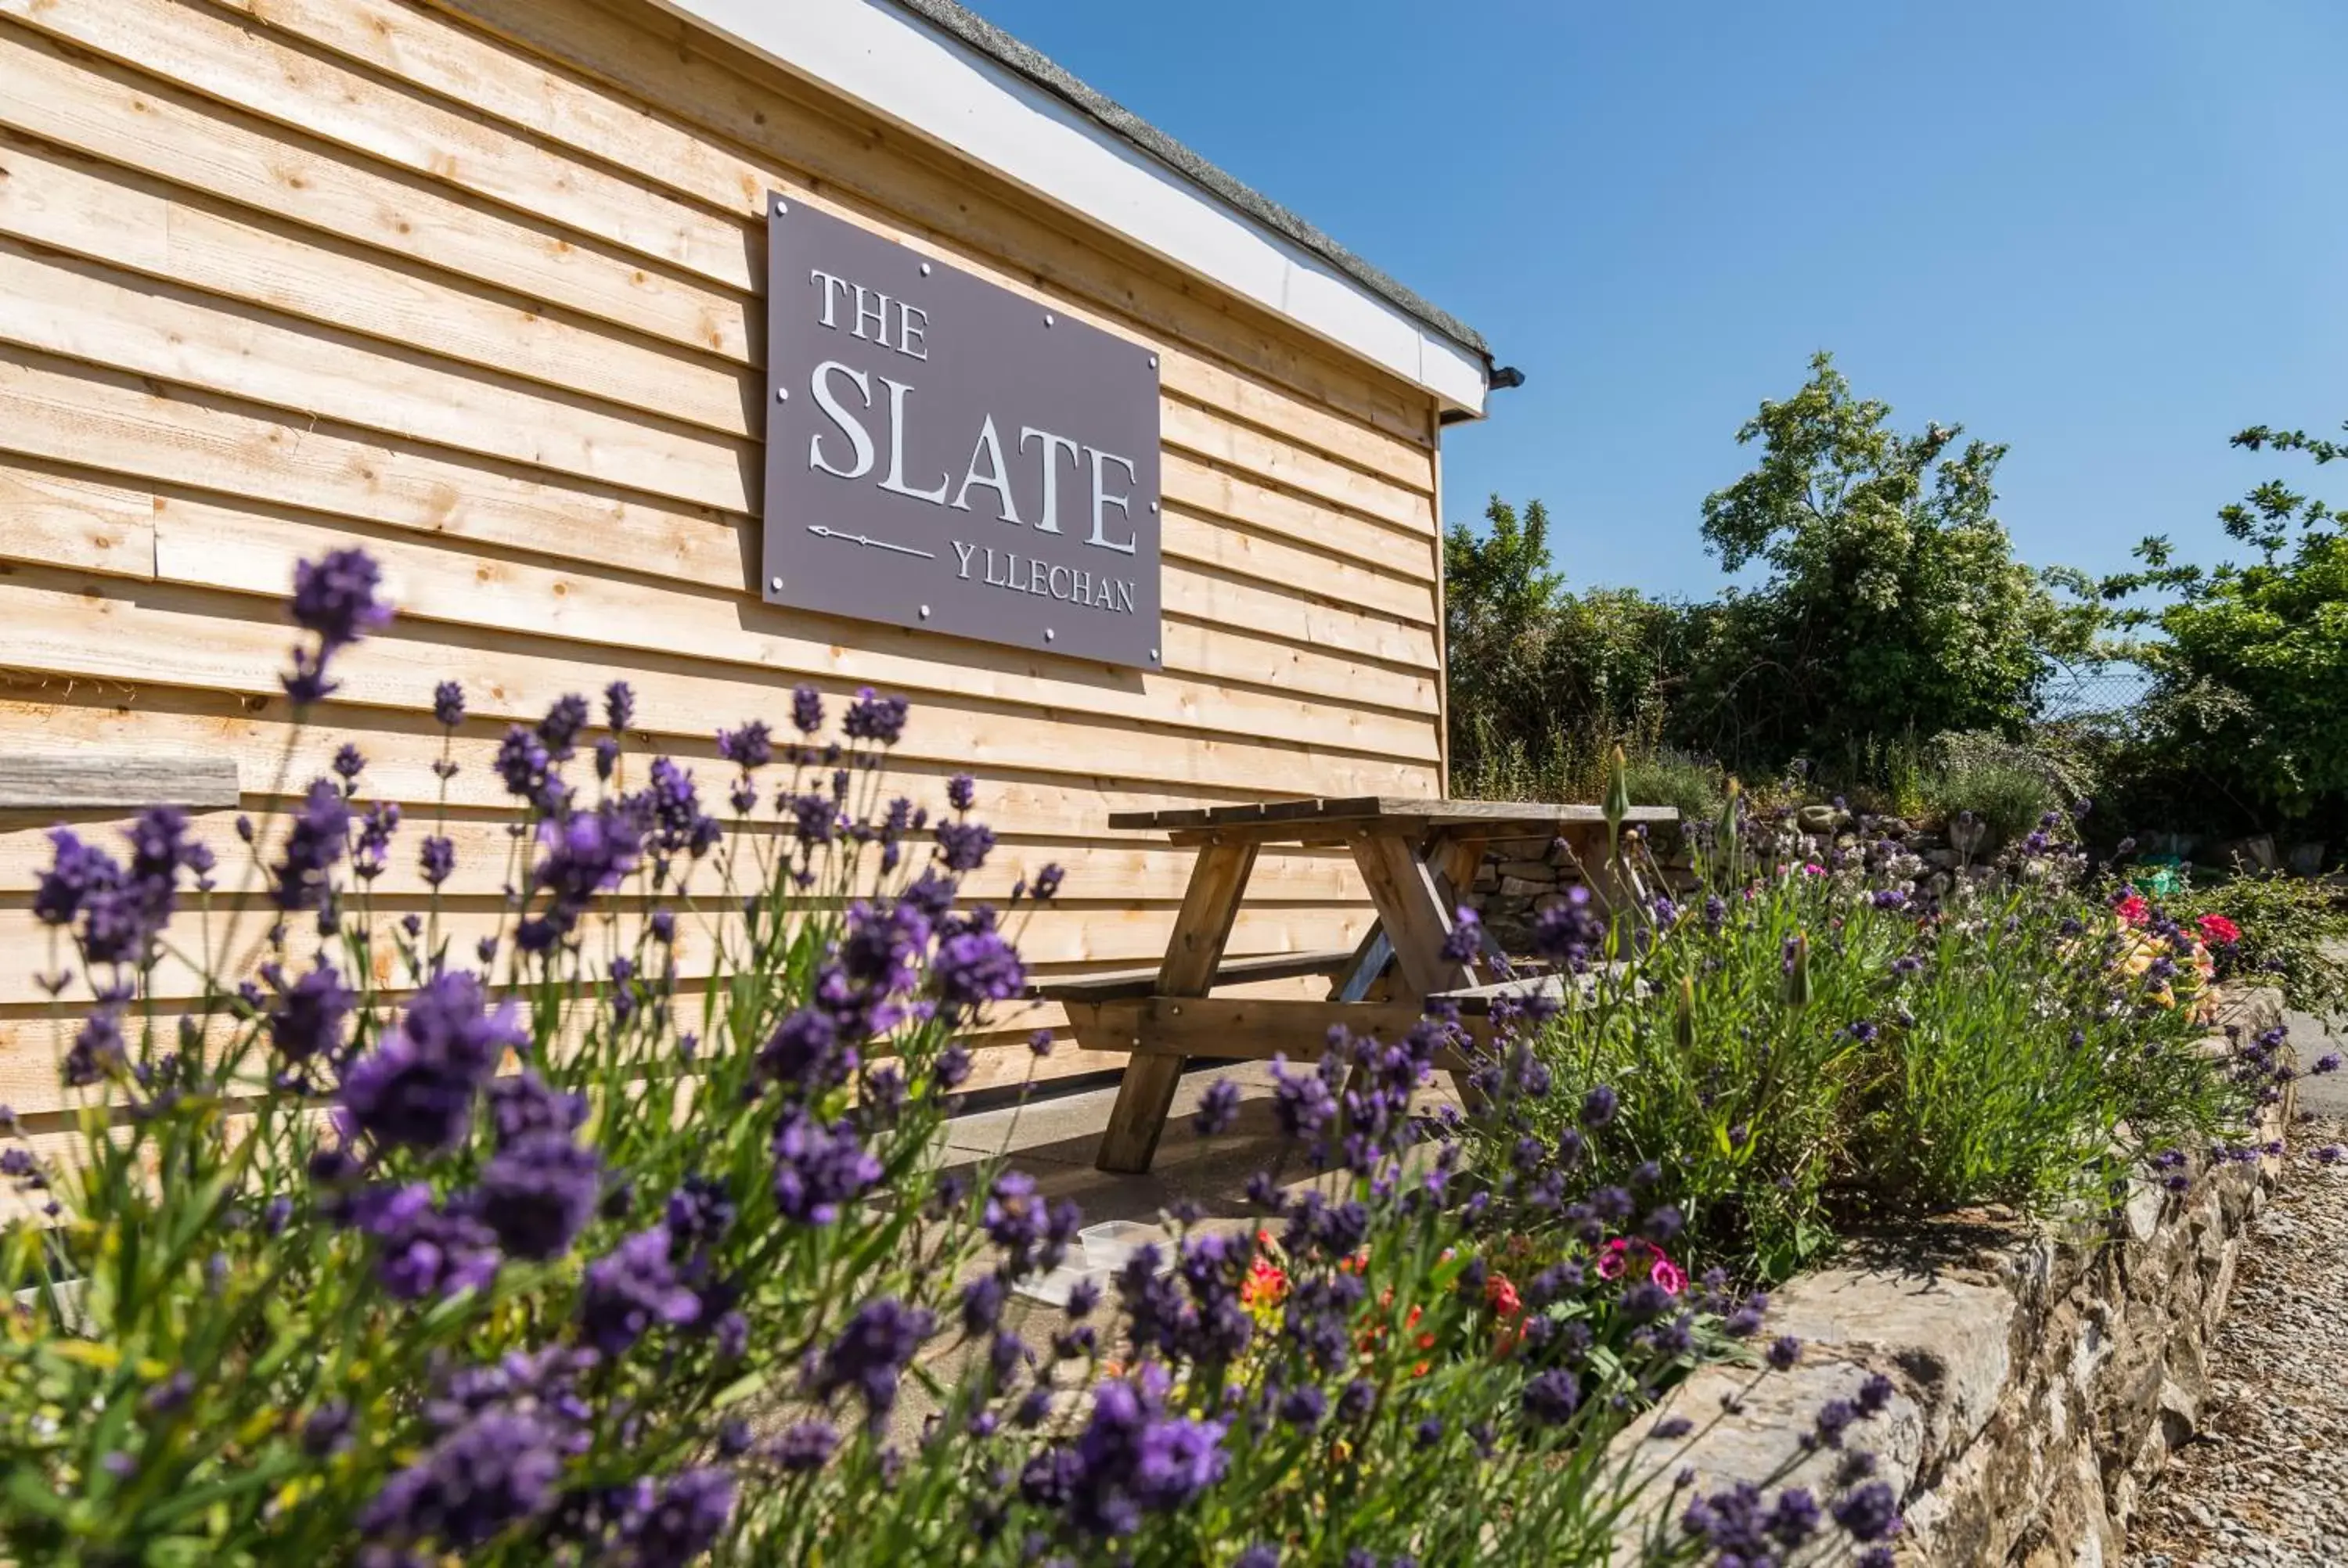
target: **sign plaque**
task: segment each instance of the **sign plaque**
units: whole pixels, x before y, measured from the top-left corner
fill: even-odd
[[[1160,653],[1159,372],[1151,351],[788,198],[769,194],[767,399],[762,592],[767,602],[1132,666],[1157,668]]]

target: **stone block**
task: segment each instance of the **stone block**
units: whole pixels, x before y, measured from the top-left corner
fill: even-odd
[[[1791,1463],[1794,1481],[1827,1491],[1818,1459],[1800,1450],[1798,1439],[1823,1399],[1848,1395],[1870,1369],[1890,1376],[1899,1393],[1885,1420],[1856,1429],[1854,1443],[1878,1452],[1908,1520],[1900,1561],[1953,1568],[2016,1563],[2058,1568],[2121,1563],[2126,1526],[2147,1481],[2194,1429],[2208,1396],[2208,1351],[2232,1286],[2242,1235],[2272,1174],[2253,1163],[2200,1171],[2182,1201],[2148,1181],[2135,1184],[2117,1212],[2087,1211],[2039,1231],[1994,1213],[1953,1217],[1855,1266],[1800,1276],[1779,1291],[1767,1332],[1802,1336],[1810,1353],[1794,1373],[1761,1379],[1735,1411],[1712,1421],[1723,1395],[1741,1388],[1750,1376],[1717,1367],[1698,1371],[1666,1407],[1697,1419],[1702,1434],[1685,1457],[1705,1486],[1764,1478]],[[2227,998],[2227,1020],[2258,1030],[2280,1015],[2271,992]],[[2291,1107],[2269,1107],[2259,1137],[2277,1136]],[[1659,1411],[1631,1430],[1622,1457],[1631,1460]]]

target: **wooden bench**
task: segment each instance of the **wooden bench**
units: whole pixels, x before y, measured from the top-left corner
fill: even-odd
[[[1110,815],[1110,827],[1156,830],[1200,853],[1162,963],[1155,970],[1040,983],[1037,994],[1063,1003],[1080,1048],[1131,1057],[1096,1162],[1105,1170],[1137,1173],[1149,1168],[1186,1058],[1317,1058],[1334,1027],[1393,1040],[1417,1024],[1431,997],[1453,998],[1471,1039],[1489,1039],[1492,1001],[1534,981],[1493,983],[1477,968],[1489,955],[1451,958],[1454,912],[1468,890],[1488,844],[1527,838],[1566,841],[1596,899],[1608,904],[1640,895],[1637,875],[1611,857],[1605,814],[1597,806],[1395,797],[1354,797]],[[1357,947],[1333,964],[1325,952],[1228,960],[1222,955],[1260,849],[1289,845],[1350,848],[1378,916]],[[1214,997],[1210,991],[1243,980],[1329,975],[1328,999]],[[1671,807],[1632,807],[1624,825],[1676,823]],[[1437,1064],[1458,1074],[1473,1065],[1449,1053]]]
[[[1354,958],[1358,949],[1350,948],[1221,959],[1210,983],[1216,987],[1253,982],[1332,975]],[[1095,1003],[1131,999],[1154,995],[1159,987],[1160,967],[1117,970],[1062,979],[1041,980],[1029,986],[1030,995],[1041,999],[1065,1002]]]

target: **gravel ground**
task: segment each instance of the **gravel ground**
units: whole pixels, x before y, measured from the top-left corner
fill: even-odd
[[[2146,1499],[2131,1532],[2128,1563],[2137,1568],[2218,1568],[2238,1564],[2331,1568],[2348,1563],[2348,1162],[2325,1167],[2312,1159],[2312,1150],[2348,1141],[2348,1121],[2327,1097],[2293,1132],[2292,1151],[2282,1184],[2260,1218],[2241,1255],[2233,1297],[2210,1358],[2211,1382],[2200,1432],[2179,1451]]]

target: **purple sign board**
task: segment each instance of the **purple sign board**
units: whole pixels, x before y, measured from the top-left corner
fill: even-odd
[[[1158,359],[1148,350],[788,198],[769,195],[768,382],[762,591],[769,602],[1147,669],[1159,664],[1159,421]]]

